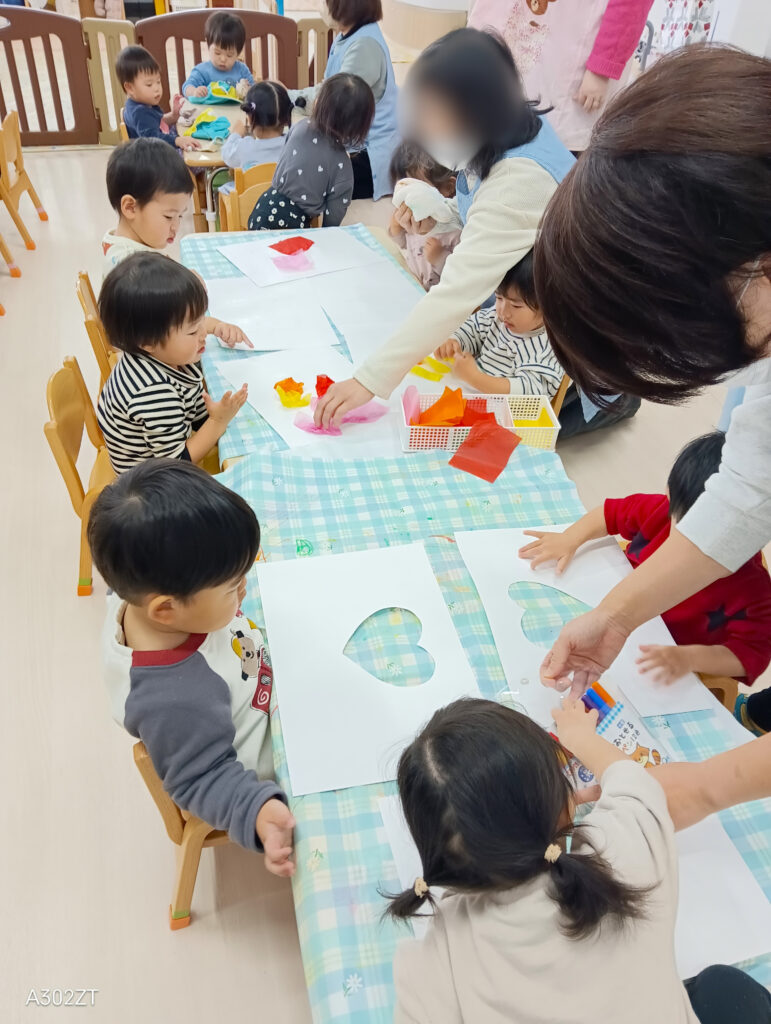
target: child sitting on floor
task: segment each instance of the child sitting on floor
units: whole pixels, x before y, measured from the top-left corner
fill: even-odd
[[[483,308],[472,314],[447,342],[438,347],[435,354],[440,359],[454,358],[453,374],[463,382],[484,393],[555,395],[564,375],[551,348],[536,297],[533,276],[533,251],[507,272],[496,292],[494,308]]]
[[[176,97],[171,111],[165,114],[159,105],[163,92],[160,69],[156,60],[144,47],[134,45],[123,48],[118,55],[115,66],[116,76],[127,97],[123,110],[123,119],[129,138],[157,138],[181,150],[198,149],[200,144],[192,138],[177,135],[176,127],[182,98]]]
[[[157,253],[137,253],[126,258],[106,276],[99,295],[99,312],[110,344],[122,352],[99,397],[97,415],[113,469],[119,474],[147,459],[168,458],[199,462],[211,451],[247,398],[246,384],[234,393],[227,392],[216,402],[205,392],[200,360],[205,349],[207,294],[200,277],[180,264]]]
[[[390,914],[399,920],[434,910],[425,939],[404,941],[397,949],[393,967],[396,996],[395,1024],[502,1024],[506,1022],[568,1022],[572,1024],[698,1024],[698,1020],[768,1024],[771,996],[759,983],[734,967],[709,967],[684,984],[680,979],[673,949],[678,899],[678,853],[665,793],[657,779],[596,733],[597,712],[569,699],[554,714],[560,742],[526,716],[492,701],[464,699],[439,711],[400,757],[397,781],[404,815],[422,864],[422,876],[391,901]],[[575,800],[564,770],[570,751],[601,781],[601,797],[579,826],[574,825]]]
[[[194,187],[189,171],[168,147],[155,139],[138,139],[116,147],[108,160],[106,182],[110,204],[119,216],[118,228],[107,232],[102,240],[103,274],[107,274],[124,259],[133,253],[161,251],[174,242]],[[206,333],[214,335],[231,348],[241,342],[252,345],[238,326],[207,316],[204,321]]]
[[[285,132],[291,125],[292,105],[286,90],[280,83],[264,81],[251,86],[241,107],[246,115],[245,121],[235,124],[222,149],[222,159],[231,168],[248,168],[255,165],[277,162],[283,152],[285,141]]]
[[[354,74],[340,73],[326,78],[318,90],[311,115],[294,126],[289,133],[270,188],[260,197],[249,218],[248,230],[303,229],[309,227],[312,219],[321,214],[323,226],[337,226],[342,222],[353,194],[353,171],[348,150],[361,148],[368,134],[375,108],[372,90],[364,80]]]
[[[759,553],[737,571],[719,579],[662,615],[677,645],[643,645],[638,663],[642,672],[650,672],[654,681],[669,683],[690,672],[736,677],[749,685],[765,670],[771,660],[771,580]],[[557,573],[563,572],[580,546],[590,540],[618,534],[630,542],[625,552],[633,568],[645,561],[665,542],[671,530],[701,495],[709,478],[719,470],[725,434],[715,431],[692,440],[678,455],[667,480],[667,494],[637,494],[621,499],[608,499],[562,533],[526,531],[537,539],[522,548],[519,554],[534,566],[555,561]]]
[[[182,92],[185,97],[207,97],[211,83],[223,82],[233,85],[241,96],[245,95],[249,86],[255,83],[249,67],[237,58],[245,46],[246,34],[243,22],[237,15],[224,11],[219,11],[210,15],[205,24],[204,33],[207,46],[209,59],[194,66],[183,85]]]
[[[427,291],[438,282],[446,260],[459,241],[462,227],[456,205],[448,200],[455,196],[456,176],[452,171],[435,162],[426,152],[412,142],[402,142],[393,154],[390,167],[391,182],[394,189],[393,204],[395,208],[388,229],[389,234],[406,253],[406,260],[410,270]],[[415,220],[422,220],[430,216],[436,221],[436,225],[428,235],[405,230],[400,218],[410,212]]]
[[[103,490],[91,510],[87,538],[97,567],[110,590],[102,650],[112,713],[117,722],[145,744],[165,790],[179,806],[251,851],[264,851],[266,868],[277,875],[292,876],[293,819],[281,788],[274,782],[269,720],[272,674],[259,630],[239,611],[246,592],[246,578],[259,550],[259,524],[245,500],[196,467],[178,462],[160,461],[140,465]]]

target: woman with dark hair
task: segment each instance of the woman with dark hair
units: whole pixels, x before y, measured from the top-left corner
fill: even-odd
[[[633,629],[743,565],[771,539],[771,61],[725,47],[699,45],[662,60],[619,97],[596,126],[589,148],[557,191],[546,212],[535,255],[536,289],[551,343],[560,363],[585,393],[598,400],[620,391],[661,403],[677,403],[718,382],[747,386],[744,402],[732,414],[719,471],[709,479],[704,492],[653,556],[622,582],[594,610],[566,625],[541,669],[546,684],[580,691],[611,664]]]
[[[448,258],[440,281],[423,298],[388,342],[355,371],[354,379],[334,384],[316,406],[316,422],[326,424],[377,395],[386,399],[412,367],[451,335],[479,305],[490,297],[506,273],[532,249],[542,211],[575,160],[525,95],[511,54],[499,38],[470,28],[451,32],[425,50],[412,67],[406,89],[408,134],[438,163],[458,172],[456,193],[459,213],[464,226],[459,244]],[[403,227],[426,233],[435,226],[430,217],[416,225],[407,209],[400,212]]]

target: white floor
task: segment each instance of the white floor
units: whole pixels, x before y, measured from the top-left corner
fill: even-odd
[[[100,677],[98,639],[103,611],[103,584],[88,598],[76,598],[78,524],[43,435],[46,379],[67,354],[77,355],[93,394],[97,378],[74,290],[77,270],[87,269],[97,283],[100,278],[100,239],[115,220],[105,197],[103,179],[108,150],[31,153],[26,163],[51,218],[39,224],[30,206],[23,212],[39,248],[26,253],[5,211],[0,208],[0,229],[16,255],[24,277],[12,281],[0,266],[0,300],[8,314],[0,319],[0,409],[5,465],[0,525],[3,546],[0,645],[4,698],[0,724],[0,964],[0,1020],[10,1024],[38,1019],[24,1004],[33,988],[97,988],[96,1007],[49,1010],[52,1021],[85,1020],[107,1024],[256,1020],[280,1024],[305,1024],[310,1021],[289,885],[265,874],[259,859],[231,846],[204,852],[195,898],[195,923],[175,934],[166,925],[174,850],[132,763],[130,738],[111,722]],[[566,443],[562,450],[565,465],[588,507],[610,494],[662,489],[671,461],[683,442],[715,424],[723,394],[718,389],[676,410],[647,405],[630,424]],[[383,225],[389,210],[387,202],[354,204],[353,218]]]

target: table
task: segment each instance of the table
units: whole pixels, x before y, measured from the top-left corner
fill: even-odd
[[[184,159],[187,166],[193,171],[202,170],[203,190],[199,190],[198,184],[199,178],[195,175],[198,206],[194,214],[194,219],[196,231],[215,231],[216,212],[212,187],[212,180],[216,172],[226,166],[221,156],[222,143],[204,143],[205,147],[211,144],[211,148],[184,151]],[[243,121],[244,115],[239,103],[234,101],[220,104],[190,104],[197,109],[197,115],[209,110],[216,116],[226,117],[232,125]],[[200,197],[204,198],[205,208],[201,209]]]
[[[270,437],[258,423],[251,439],[242,425],[235,443],[252,451],[223,474],[221,481],[245,497],[260,518],[265,559],[304,558],[422,540],[483,696],[501,699],[506,691],[505,677],[481,603],[452,537],[455,530],[521,526],[540,522],[565,523],[577,519],[584,511],[557,455],[521,446],[494,486],[448,466],[445,452],[416,453],[399,459],[321,461],[269,450]],[[277,778],[288,793],[296,820],[296,872],[293,891],[300,943],[313,1018],[317,1024],[387,1024],[393,1013],[392,961],[397,942],[411,930],[379,919],[385,904],[377,890],[398,892],[399,882],[378,809],[378,798],[396,791],[393,783],[292,798],[280,721],[280,704],[273,705],[271,720]],[[647,719],[646,724],[678,759],[700,760],[732,746],[729,714],[716,703],[716,711]],[[742,806],[720,814],[724,826],[767,895],[771,898],[771,800]],[[216,240],[205,237],[183,240],[183,254],[207,277],[217,272],[219,254],[213,255]],[[371,664],[383,664],[393,656],[392,636],[365,639]],[[253,573],[243,610],[259,625],[265,625]],[[742,965],[762,982],[771,984],[771,956]],[[216,398],[224,382],[218,381],[214,359],[205,365],[210,390]]]

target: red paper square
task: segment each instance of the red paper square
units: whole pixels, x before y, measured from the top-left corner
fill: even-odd
[[[293,255],[299,252],[307,250],[314,244],[312,241],[302,236],[294,236],[280,240],[269,247],[285,255]]]
[[[521,440],[519,436],[496,423],[480,422],[472,426],[468,436],[450,460],[449,465],[474,475],[491,483],[495,481],[506,466],[512,453]]]

